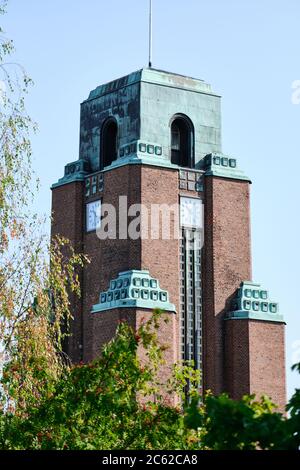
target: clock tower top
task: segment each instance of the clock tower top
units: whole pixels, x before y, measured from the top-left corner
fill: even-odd
[[[124,164],[124,157],[134,154],[135,144],[144,143],[148,145],[154,145],[154,155],[155,147],[159,147],[156,162],[165,165],[172,163],[170,156],[171,151],[170,132],[170,127],[175,116],[185,118],[193,135],[193,144],[194,161],[192,166],[199,167],[201,159],[209,152],[221,152],[221,125],[220,96],[214,93],[210,85],[202,80],[192,78],[151,68],[145,68],[103,85],[99,86],[90,93],[88,99],[81,104],[80,143],[80,158],[88,161],[92,171],[103,169],[114,161],[114,166]],[[106,137],[115,136],[115,148],[106,148]],[[104,154],[101,162],[100,154]]]

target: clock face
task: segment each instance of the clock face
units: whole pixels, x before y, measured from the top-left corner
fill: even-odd
[[[180,197],[180,220],[181,226],[185,227],[196,228],[203,228],[203,216],[202,203],[200,199],[194,198],[184,197]]]
[[[97,200],[89,203],[86,206],[86,228],[87,232],[93,231],[98,229],[101,225],[101,200]]]

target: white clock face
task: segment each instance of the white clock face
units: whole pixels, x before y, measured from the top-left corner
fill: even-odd
[[[180,220],[181,226],[185,227],[196,228],[203,228],[203,211],[202,202],[200,199],[194,198],[184,197],[180,197]]]
[[[93,231],[98,229],[101,225],[101,200],[97,200],[89,203],[86,206],[86,228],[87,232]]]

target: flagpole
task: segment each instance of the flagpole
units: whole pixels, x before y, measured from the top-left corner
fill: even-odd
[[[150,0],[149,11],[149,62],[148,64],[150,69],[152,66],[152,0]]]

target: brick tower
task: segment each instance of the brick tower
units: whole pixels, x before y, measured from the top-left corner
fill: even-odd
[[[135,327],[156,307],[162,308],[170,321],[162,324],[159,335],[169,345],[166,354],[167,368],[180,359],[191,359],[202,373],[203,388],[218,394],[225,390],[236,399],[247,393],[268,394],[282,409],[285,403],[284,322],[276,304],[270,300],[268,290],[252,282],[251,267],[249,192],[250,180],[239,168],[236,159],[222,153],[220,98],[206,82],[150,68],[146,68],[96,88],[81,105],[79,160],[66,164],[64,176],[52,186],[53,234],[60,234],[69,238],[77,251],[86,253],[92,261],[81,273],[82,299],[73,301],[74,322],[66,350],[74,362],[90,360],[99,354],[102,345],[114,336],[119,319],[125,319]],[[110,220],[115,220],[115,226],[105,222],[111,209]],[[129,236],[130,224],[135,230],[135,236]]]

